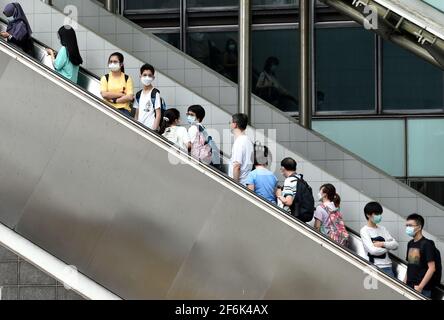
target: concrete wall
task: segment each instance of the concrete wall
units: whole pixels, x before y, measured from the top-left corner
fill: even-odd
[[[4,247],[0,245],[0,300],[83,300],[83,298],[72,291],[66,290],[62,284],[49,276],[29,263],[25,261]]]

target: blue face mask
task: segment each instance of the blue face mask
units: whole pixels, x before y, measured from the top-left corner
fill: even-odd
[[[409,226],[410,227],[406,227],[406,233],[408,236],[413,238],[413,236],[414,238],[416,234],[415,230],[415,227]]]
[[[187,119],[188,123],[191,125],[195,124],[196,122],[196,117],[192,116],[188,116]]]
[[[382,215],[374,215],[372,219],[372,220],[376,225],[381,223],[382,219]]]

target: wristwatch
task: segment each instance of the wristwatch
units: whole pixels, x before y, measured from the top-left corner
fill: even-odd
[[[112,101],[115,105],[117,102],[117,98],[113,98],[115,99],[112,99]]]

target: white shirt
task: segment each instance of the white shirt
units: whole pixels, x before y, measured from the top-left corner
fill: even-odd
[[[193,125],[188,129],[188,133],[191,143],[194,143],[194,139],[195,140],[198,133],[199,132],[198,125]]]
[[[327,235],[327,231],[325,228],[327,224],[330,214],[322,205],[319,205],[316,209],[314,216],[315,219],[320,221],[321,223],[321,230],[320,230],[323,234]],[[336,207],[333,202],[329,202],[324,205],[326,206],[332,213],[339,210],[340,209]]]
[[[376,228],[372,228],[367,225],[361,229],[360,234],[361,238],[363,242],[364,248],[366,254],[365,259],[369,259],[368,253],[375,256],[380,256],[386,253],[386,257],[382,259],[376,258],[374,259],[374,263],[377,267],[382,268],[389,268],[392,266],[392,262],[388,254],[388,250],[395,250],[398,248],[398,244],[396,240],[392,237],[385,227],[381,226],[377,226]],[[376,238],[381,237],[385,239],[385,248],[378,248],[373,245],[372,239]]]
[[[173,126],[175,127],[171,127],[167,128],[163,136],[183,150],[188,151],[188,145],[190,142],[189,136],[187,131],[185,127]]]
[[[253,163],[254,153],[254,147],[248,136],[244,134],[238,137],[235,141],[233,145],[232,152],[232,156],[230,161],[229,170],[229,175],[232,179],[234,177],[233,173],[234,163],[240,163],[240,183],[246,186],[246,182],[248,175],[252,170],[254,162]]]
[[[134,108],[139,110],[138,121],[143,124],[148,128],[153,129],[154,123],[156,118],[155,115],[155,110],[162,108],[161,107],[161,101],[159,92],[156,96],[155,107],[153,107],[151,96],[153,89],[148,92],[142,91],[139,103],[135,100],[134,104]]]

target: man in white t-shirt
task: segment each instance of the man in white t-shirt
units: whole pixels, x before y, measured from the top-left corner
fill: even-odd
[[[141,67],[141,81],[144,87],[143,89],[136,94],[136,98],[133,106],[136,110],[135,119],[147,127],[153,130],[159,130],[161,121],[161,99],[160,94],[157,89],[154,88],[152,84],[155,78],[155,71],[154,67],[148,64],[146,64]],[[153,90],[156,90],[156,94],[155,99],[152,100]],[[153,104],[153,100],[155,100],[155,104]]]
[[[232,116],[231,129],[235,137],[235,141],[232,150],[232,155],[229,168],[229,176],[239,183],[245,185],[249,174],[252,170],[254,162],[254,146],[245,132],[248,125],[248,116],[244,114],[236,114]]]

